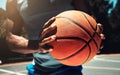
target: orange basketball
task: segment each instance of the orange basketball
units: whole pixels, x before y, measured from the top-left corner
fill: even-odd
[[[56,19],[54,23],[53,24],[55,23],[57,25],[56,36],[57,36],[56,40],[51,43],[48,44],[53,46],[53,51],[49,53],[53,56],[53,57],[61,63],[65,65],[73,66],[77,66],[85,63],[91,60],[96,54],[100,47],[101,41],[101,39],[99,35],[99,27],[98,27],[96,22],[94,18],[87,14],[81,11],[72,10],[66,11],[61,13],[56,16]]]

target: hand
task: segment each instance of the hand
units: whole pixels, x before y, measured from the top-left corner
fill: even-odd
[[[35,52],[33,51],[35,50],[30,50],[27,48],[28,40],[25,38],[24,37],[15,35],[10,32],[8,33],[7,34],[6,39],[8,46],[12,52],[20,53],[23,54],[27,54]]]
[[[14,22],[12,20],[8,19],[7,19],[6,23],[7,21],[6,30],[6,40],[10,49],[12,50],[20,48],[26,48],[28,43],[28,40],[25,38],[21,36],[19,36],[12,34],[13,26],[14,26]]]
[[[103,28],[102,24],[99,23],[97,24],[99,28],[99,32],[98,30],[101,40],[102,40],[100,48],[100,50],[98,50],[98,53],[100,53],[100,51],[103,47],[103,40],[105,40],[105,37],[103,33],[101,32],[103,32]]]
[[[56,39],[56,35],[55,35],[57,27],[56,25],[52,24],[55,20],[55,17],[54,17],[50,19],[45,23],[44,27],[43,25],[43,30],[40,36],[41,42],[39,44],[39,48],[41,52],[45,53],[49,52],[53,50],[52,47],[53,46],[48,46],[47,43],[49,43],[55,40]]]
[[[36,49],[28,48],[28,40],[25,38],[24,37],[15,35],[10,32],[7,34],[6,40],[8,44],[8,46],[12,52],[20,53],[21,54],[28,54],[37,52],[41,52],[40,49]]]
[[[48,47],[47,43],[54,41],[56,38],[56,36],[54,34],[48,35],[49,33],[50,32],[55,30],[56,29],[56,25],[51,25],[55,20],[55,18],[52,18],[46,22],[43,28],[43,30],[40,36],[41,42],[39,44],[39,48],[38,49],[34,49],[28,48],[28,40],[25,38],[24,37],[15,35],[11,33],[11,31],[13,28],[13,23],[8,21],[9,25],[7,27],[7,31],[6,40],[8,43],[8,45],[11,50],[11,51],[19,53],[26,54],[37,52],[43,52],[44,53],[52,51],[52,47],[48,46],[50,47]]]
[[[28,40],[25,38],[21,36],[15,35],[12,33],[14,22],[12,20],[8,19],[7,19],[6,23],[7,21],[6,30],[6,41],[10,50],[13,52],[15,52],[23,54],[27,54],[36,52],[36,50],[29,49],[27,46],[28,46]]]
[[[28,41],[27,39],[21,36],[18,36],[13,34],[9,32],[6,37],[7,42],[8,42],[10,47],[13,48],[23,48],[27,47]]]

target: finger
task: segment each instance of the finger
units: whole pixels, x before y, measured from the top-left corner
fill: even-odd
[[[98,50],[97,53],[100,53],[101,51],[102,50]]]
[[[41,49],[40,52],[45,53],[47,53],[53,51],[53,49],[51,48],[47,50],[43,49]]]
[[[40,46],[47,44],[53,41],[55,41],[56,37],[56,35],[53,35],[49,37],[42,40],[42,43],[41,41]]]
[[[103,25],[99,23],[97,24],[100,30],[100,33],[104,32],[103,31]]]
[[[54,24],[52,24],[52,25],[44,29],[43,32],[42,32],[40,37],[42,38],[48,36],[47,35],[48,33],[50,37],[50,32],[52,35],[56,33],[57,26]],[[53,32],[52,33],[52,31],[53,31]],[[45,36],[45,35],[46,35],[47,36]]]
[[[104,34],[101,33],[100,36],[102,40],[105,40],[105,38]]]
[[[104,46],[103,43],[101,43],[100,48],[97,52],[98,53],[100,53]]]
[[[104,45],[102,44],[101,43],[100,49],[103,49]]]
[[[43,50],[40,52],[44,53],[47,53],[53,51],[53,49],[48,49],[50,50]]]
[[[55,21],[55,17],[53,17],[50,19],[44,24],[43,29],[48,27],[49,26]]]

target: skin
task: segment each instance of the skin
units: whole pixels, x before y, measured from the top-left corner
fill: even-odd
[[[35,49],[32,49],[28,48],[28,39],[25,38],[21,36],[16,35],[10,32],[12,31],[10,31],[13,27],[12,28],[13,22],[12,21],[8,19],[7,22],[9,26],[7,30],[7,34],[6,39],[8,43],[9,48],[10,47],[12,51],[24,54],[27,54],[37,52],[43,52],[44,53],[52,51],[51,47],[49,50],[45,50],[41,47],[44,45],[55,40],[56,36],[54,35],[48,37],[43,39],[39,44],[39,48]],[[41,35],[42,35],[41,38],[46,34],[48,33],[46,32],[48,32],[55,29],[56,27],[56,25],[48,26],[50,25],[48,24],[52,25],[50,24],[56,19],[53,18],[49,20],[47,24],[46,22],[47,27],[43,29],[43,31]]]
[[[7,0],[6,9],[6,11],[8,19],[6,20],[7,26],[7,34],[6,39],[8,43],[9,48],[14,52],[25,54],[27,54],[37,52],[42,52],[44,53],[49,52],[53,50],[52,48],[46,49],[45,49],[41,46],[45,46],[44,45],[53,41],[57,38],[56,37],[54,34],[51,36],[44,38],[44,37],[48,32],[53,30],[57,28],[56,25],[51,25],[55,20],[55,18],[54,17],[47,21],[44,26],[43,29],[42,33],[40,35],[41,39],[44,39],[40,42],[39,43],[39,47],[36,49],[32,49],[28,47],[28,39],[24,38],[25,37],[20,36],[22,28],[24,25],[25,24],[16,7],[17,7],[16,3],[17,4],[16,0]],[[75,7],[77,10],[81,10],[87,13],[88,11],[86,10],[88,10],[84,3],[84,0],[73,0],[72,2]],[[98,25],[100,29],[100,35],[102,40],[105,39],[104,34],[102,34],[102,29],[103,29],[101,24],[98,23]],[[80,3],[83,3],[82,5],[78,4]],[[14,6],[14,10],[13,8]],[[102,46],[101,47],[102,49]]]

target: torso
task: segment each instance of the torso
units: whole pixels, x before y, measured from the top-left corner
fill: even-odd
[[[26,23],[26,24],[25,28],[26,27],[29,38],[29,39],[34,40],[38,39],[39,33],[40,32],[42,27],[47,20],[63,11],[73,9],[73,7],[71,5],[71,0],[17,0],[19,4],[18,7],[19,10],[23,18]]]
[[[30,40],[36,40],[40,38],[38,36],[40,32],[42,27],[47,20],[52,17],[60,13],[61,12],[66,11],[64,10],[69,10],[74,9],[71,5],[71,0],[17,0],[18,2],[18,8],[23,18],[26,23],[26,27],[25,25],[27,32],[28,36]],[[61,66],[63,65],[58,62],[53,58],[52,57],[49,53],[44,54],[42,53],[34,53],[33,55],[35,63],[36,64],[44,67],[53,69]],[[32,1],[31,3],[28,1]]]

